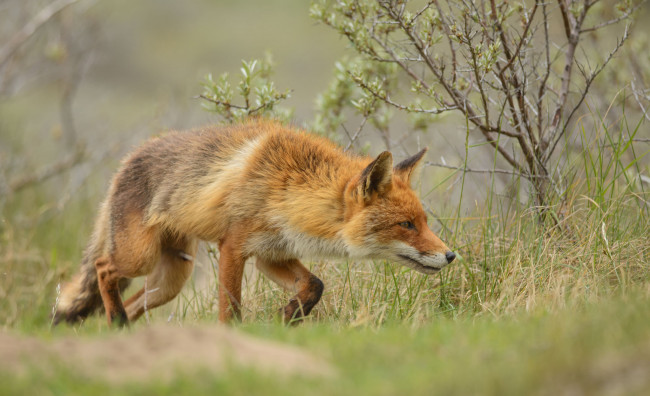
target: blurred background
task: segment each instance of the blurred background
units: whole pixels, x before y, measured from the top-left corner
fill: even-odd
[[[272,79],[279,90],[292,90],[290,98],[281,104],[292,110],[291,123],[308,127],[314,124],[318,94],[328,89],[335,74],[335,61],[354,54],[347,40],[309,16],[310,3],[302,0],[213,1],[127,0],[1,0],[0,5],[0,238],[0,270],[4,270],[0,298],[9,294],[26,296],[5,302],[4,323],[16,322],[20,305],[31,298],[37,285],[47,284],[50,288],[75,269],[93,222],[96,209],[121,158],[145,138],[174,129],[186,129],[220,121],[215,114],[204,110],[197,96],[204,90],[200,83],[208,73],[239,75],[242,60],[261,59],[271,53],[274,72]],[[649,139],[646,109],[648,105],[648,39],[643,24],[649,20],[647,3],[640,11],[631,39],[596,81],[583,113],[599,114],[601,123],[613,126],[621,122],[623,111],[631,124],[640,123],[638,138]],[[508,174],[468,173],[466,190],[464,176],[456,171],[428,167],[425,171],[425,203],[438,220],[432,227],[447,238],[453,230],[450,219],[458,214],[472,221],[472,213],[481,212],[490,187],[500,196],[525,202],[526,189],[519,195],[519,183]],[[417,147],[429,145],[431,162],[461,166],[466,158],[468,167],[491,168],[494,164],[494,153],[485,147],[478,135],[471,135],[469,156],[465,157],[465,120],[461,117],[441,117],[422,131],[413,128],[404,117],[391,119],[395,139],[401,143],[392,148],[397,159],[413,153]],[[368,128],[354,145],[353,150],[375,154],[387,148],[378,131]],[[615,44],[616,34],[602,34],[590,44],[592,49]],[[358,128],[359,116],[352,112],[344,122],[351,134]],[[344,145],[348,143],[341,128],[325,131]],[[50,294],[30,303],[43,308]],[[32,268],[23,272],[6,269],[25,266]],[[641,169],[647,169],[647,158],[640,158]],[[36,283],[31,280],[43,274],[48,278]],[[592,126],[597,117],[583,121]],[[560,27],[560,20],[553,20],[554,28]]]

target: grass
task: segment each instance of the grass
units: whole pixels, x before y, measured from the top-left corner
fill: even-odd
[[[557,164],[566,188],[558,191],[548,212],[558,221],[543,224],[516,187],[522,181],[510,179],[513,193],[502,197],[494,188],[494,175],[487,180],[489,200],[470,212],[461,209],[462,202],[444,201],[444,193],[424,195],[427,205],[456,215],[436,218],[440,236],[459,253],[459,260],[436,276],[427,277],[386,262],[312,262],[310,267],[327,285],[323,299],[307,322],[296,328],[285,328],[272,319],[290,296],[253,272],[246,274],[243,298],[244,322],[236,327],[256,336],[297,345],[331,361],[340,373],[335,381],[303,378],[279,379],[234,366],[223,376],[184,374],[168,383],[107,384],[96,378],[82,378],[62,366],[53,376],[33,371],[20,378],[0,372],[0,394],[138,394],[219,393],[232,394],[280,394],[304,392],[310,394],[540,394],[563,393],[592,394],[643,394],[650,390],[650,382],[645,374],[650,367],[650,259],[647,185],[641,184],[639,175],[648,171],[646,151],[628,142],[642,132],[641,123],[630,125],[624,119],[614,127],[597,115],[594,130],[579,125],[574,141],[567,141]],[[87,199],[72,200],[65,212],[40,223],[40,214],[32,215],[39,227],[31,230],[12,213],[31,213],[21,202],[36,203],[34,195],[15,198],[5,206],[0,238],[0,325],[7,330],[48,338],[79,333],[97,336],[108,333],[103,318],[92,318],[78,328],[58,328],[50,334],[49,315],[59,281],[75,271],[92,211]],[[150,313],[152,322],[170,320],[185,325],[215,321],[217,300],[214,252],[209,251],[201,277],[192,282],[174,302]],[[464,174],[445,172],[433,175],[440,188],[470,190]],[[60,235],[61,223],[66,231],[64,243]],[[135,327],[147,325],[143,319]]]
[[[257,336],[300,346],[318,355],[327,357],[339,370],[337,380],[294,377],[286,379],[276,378],[235,366],[222,376],[198,374],[182,375],[168,382],[134,383],[118,385],[81,377],[63,368],[48,376],[36,371],[21,377],[0,376],[3,386],[0,394],[143,394],[205,394],[217,392],[224,394],[297,394],[303,392],[316,395],[341,394],[375,394],[382,395],[405,394],[547,394],[574,390],[581,394],[643,394],[650,385],[646,374],[650,364],[650,337],[648,304],[650,300],[650,290],[646,289],[612,299],[569,307],[558,312],[519,313],[505,318],[477,317],[469,315],[453,318],[442,316],[415,328],[398,321],[387,322],[380,329],[369,326],[332,328],[330,323],[321,321],[290,329],[274,324],[256,322],[238,326],[241,330]]]

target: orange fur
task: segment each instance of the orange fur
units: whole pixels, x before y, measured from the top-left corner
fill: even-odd
[[[80,276],[65,288],[55,320],[75,321],[91,313],[102,300],[110,322],[116,319],[123,323],[137,319],[144,311],[144,289],[122,304],[120,295],[130,278],[147,275],[155,292],[148,296],[148,307],[154,308],[175,297],[190,274],[198,239],[219,244],[220,320],[227,321],[240,315],[242,274],[246,259],[255,256],[258,268],[275,282],[297,294],[283,310],[286,322],[307,315],[323,292],[323,284],[297,260],[303,257],[385,258],[425,273],[435,273],[455,257],[440,239],[428,228],[425,212],[410,185],[420,166],[426,149],[394,166],[391,153],[384,152],[374,159],[346,154],[328,140],[269,121],[259,120],[229,127],[213,127],[174,133],[148,141],[127,158],[114,179],[97,221],[96,230],[86,252]]]

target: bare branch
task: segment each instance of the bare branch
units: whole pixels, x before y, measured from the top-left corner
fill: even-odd
[[[497,62],[498,77],[505,92],[511,115],[514,121],[515,127],[520,135],[517,138],[527,163],[530,170],[533,171],[535,167],[535,162],[534,155],[530,146],[524,137],[521,125],[524,124],[529,133],[529,137],[533,136],[530,128],[526,109],[523,98],[523,88],[515,73],[511,73],[511,78],[515,97],[516,95],[519,105],[519,110],[518,112],[513,102],[513,95],[510,91],[510,84],[505,75],[506,67],[500,67]],[[494,0],[490,0],[491,13],[493,23],[499,35],[503,49],[509,65],[518,57],[518,52],[511,53],[507,43],[507,38],[498,17],[497,9]],[[526,39],[524,35],[519,43]],[[532,17],[528,24],[532,23]],[[535,11],[537,6],[536,2]]]
[[[412,17],[412,21],[415,21],[426,11],[435,3],[437,6],[437,1],[435,0],[431,0],[423,7]]]
[[[566,120],[565,119],[564,125],[560,133],[555,138],[552,134],[550,138],[554,140],[552,144],[542,158],[545,160],[549,158],[554,151],[558,143],[568,128],[568,124],[577,110],[583,103],[595,78],[601,73],[604,68],[618,51],[629,37],[629,24],[627,24],[625,30],[623,37],[617,41],[617,45],[615,47],[608,55],[604,62],[586,78],[585,85],[583,89],[582,94],[577,104],[573,108]]]
[[[380,5],[388,14],[393,20],[399,23],[401,28],[408,36],[419,53],[423,58],[427,67],[433,74],[441,85],[450,96],[459,110],[461,110],[474,125],[476,125],[483,134],[485,138],[501,155],[510,165],[519,170],[521,166],[511,155],[490,136],[490,127],[477,121],[479,119],[467,97],[462,94],[455,88],[449,85],[442,74],[440,69],[435,65],[424,49],[424,46],[420,38],[413,32],[411,28],[405,25],[401,19],[388,4],[382,2]],[[398,61],[398,65],[410,75],[415,80],[421,83],[424,88],[429,89],[427,83],[420,78],[406,65],[402,62]],[[386,44],[373,35],[373,39],[380,44],[385,51],[396,60],[395,52]]]
[[[634,78],[631,82],[631,86],[633,94],[634,97],[638,105],[642,111],[643,115],[646,119],[646,120],[650,121],[650,116],[647,111],[640,99],[636,88]]]
[[[570,84],[572,69],[575,58],[575,52],[578,42],[578,37],[576,33],[570,40],[569,45],[565,54],[565,65],[563,74],[561,79],[562,83],[557,103],[551,125],[551,136],[553,136],[559,125],[562,113],[568,94]]]
[[[551,139],[553,139],[558,127],[567,98],[571,77],[572,67],[575,60],[575,51],[578,46],[581,26],[585,19],[588,11],[595,3],[586,2],[583,7],[577,20],[569,9],[564,0],[558,0],[562,12],[563,18],[567,18],[570,22],[570,29],[568,37],[568,46],[565,57],[565,66],[562,78],[562,85],[560,93],[551,126]]]
[[[565,0],[558,0],[558,2],[564,26],[564,28],[567,39],[570,39],[573,29],[573,25],[574,19],[568,5]]]
[[[581,35],[583,33],[595,31],[608,26],[616,24],[621,21],[627,19],[641,7],[648,0],[641,0],[639,3],[618,17],[604,22],[588,28],[581,29],[580,31]]]
[[[513,63],[517,57],[516,55],[520,53],[522,46],[526,40],[527,34],[531,26],[536,12],[538,7],[538,1],[536,1],[534,6],[528,18],[528,22],[526,24],[523,32],[514,53],[515,56],[511,57],[507,64],[501,68],[501,73],[505,72]]]
[[[481,173],[494,174],[492,173],[504,174],[522,177],[527,179],[536,178],[548,178],[548,176],[535,175],[531,175],[526,173],[515,172],[510,170],[500,169],[485,169],[467,168],[447,165],[445,164],[435,163],[427,161],[425,165],[429,166],[449,169],[467,172],[476,173]]]
[[[537,125],[540,144],[542,150],[545,150],[548,143],[545,134],[545,130],[543,127],[543,112],[542,108],[543,100],[546,94],[547,87],[547,83],[551,73],[550,47],[548,16],[546,4],[543,4],[543,16],[544,38],[545,58],[546,60],[544,76],[540,82],[537,97]]]
[[[26,24],[23,28],[13,35],[0,51],[0,69],[10,60],[13,55],[20,47],[24,43],[32,36],[36,33],[36,31],[56,15],[69,6],[80,1],[81,0],[56,0],[43,9]]]
[[[351,148],[351,147],[358,137],[363,129],[369,117],[369,115],[365,115],[359,126],[356,131],[352,137],[350,137],[350,140],[348,144],[345,148],[344,151],[346,151]]]
[[[8,184],[10,194],[18,191],[35,184],[40,183],[50,178],[66,171],[78,164],[85,158],[85,151],[81,148],[76,150],[73,154],[55,163],[42,168],[40,170],[30,173],[24,174],[13,179]]]
[[[451,55],[452,75],[452,83],[456,83],[457,77],[457,67],[456,50],[453,44],[452,37],[451,39],[452,34],[449,27],[449,23],[446,19],[445,15],[440,6],[436,0],[435,4],[441,19],[443,21],[442,26],[448,39],[448,43]]]

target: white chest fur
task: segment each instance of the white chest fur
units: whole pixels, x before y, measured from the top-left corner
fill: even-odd
[[[349,256],[348,248],[341,238],[322,238],[286,228],[282,228],[274,232],[264,232],[255,234],[250,237],[247,243],[247,250],[250,254],[257,255],[274,260],[281,260],[291,258],[343,258]]]

